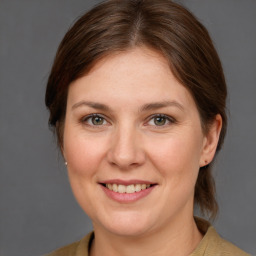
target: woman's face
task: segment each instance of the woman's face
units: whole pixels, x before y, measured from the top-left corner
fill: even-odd
[[[212,140],[202,133],[199,114],[194,101],[188,90],[177,81],[170,70],[167,61],[159,54],[146,48],[135,48],[135,49],[108,57],[101,61],[86,75],[73,82],[70,86],[68,94],[66,116],[64,130],[63,153],[68,165],[68,173],[72,189],[79,204],[92,220],[95,230],[102,230],[121,235],[138,236],[166,228],[193,215],[193,205],[194,189],[200,167],[211,160],[214,154],[214,150],[208,150]]]

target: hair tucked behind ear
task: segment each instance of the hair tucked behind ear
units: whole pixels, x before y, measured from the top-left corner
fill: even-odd
[[[227,121],[225,110],[225,104],[227,92],[222,66],[207,30],[190,12],[183,7],[169,0],[109,0],[100,4],[81,17],[66,34],[60,45],[48,80],[45,101],[50,113],[49,124],[56,130],[59,146],[63,141],[63,123],[65,116],[68,88],[70,83],[88,72],[96,62],[108,55],[118,52],[125,51],[133,47],[146,46],[159,52],[169,61],[170,68],[175,76],[190,92],[194,99],[200,114],[203,131],[207,134],[207,128],[217,114],[221,114],[223,124],[217,151],[219,151],[225,136]],[[200,169],[198,178],[195,188],[195,202],[201,209],[202,213],[208,214],[213,218],[217,215],[218,208],[215,196],[215,187],[210,165]]]

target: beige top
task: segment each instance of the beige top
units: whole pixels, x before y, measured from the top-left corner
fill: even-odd
[[[199,230],[204,234],[205,234],[198,246],[193,253],[188,256],[251,256],[248,254],[229,242],[223,239],[218,235],[216,231],[207,221],[197,218],[196,217],[196,222]],[[90,247],[91,242],[95,236],[93,232],[86,236],[81,240],[72,244],[59,249],[45,256],[89,256],[88,252]]]

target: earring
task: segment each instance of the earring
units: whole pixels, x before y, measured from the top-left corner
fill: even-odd
[[[64,165],[65,164],[66,167],[68,165],[66,161],[65,161]]]
[[[205,164],[202,168],[206,169],[209,165],[207,160],[205,160]]]

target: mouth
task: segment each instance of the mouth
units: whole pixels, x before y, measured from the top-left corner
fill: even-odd
[[[146,190],[156,185],[157,184],[143,184],[145,183],[139,184],[132,184],[126,185],[122,184],[110,183],[99,183],[103,186],[109,190],[114,192],[122,194],[126,193],[129,194],[141,192],[141,191]]]
[[[156,186],[158,185],[157,183],[153,183],[149,181],[143,180],[127,180],[114,179],[110,180],[107,180],[99,182],[99,184],[102,188],[106,195],[111,199],[119,203],[132,203],[137,201],[145,197],[146,197],[154,191]]]

